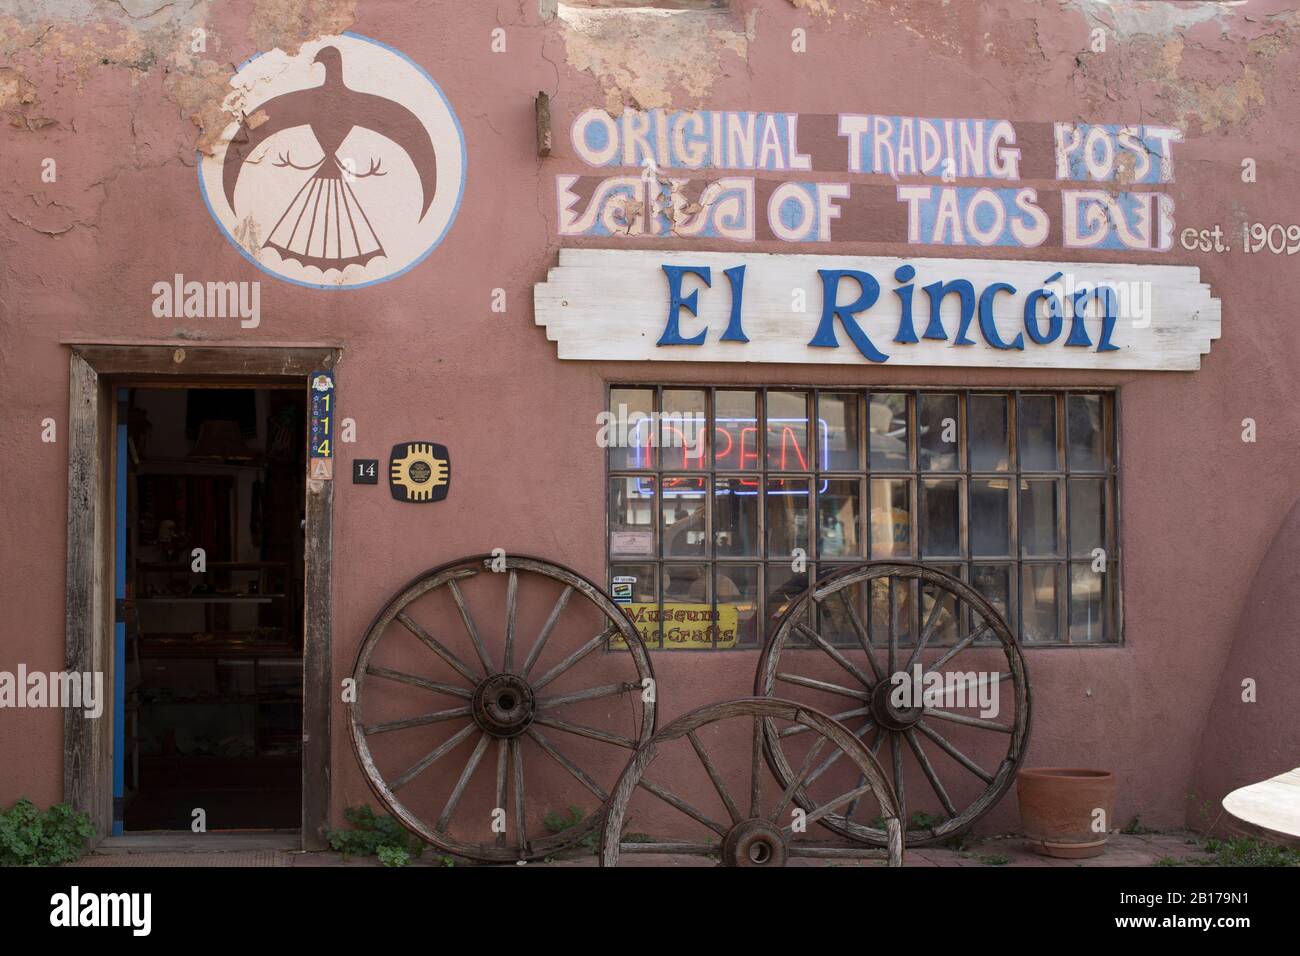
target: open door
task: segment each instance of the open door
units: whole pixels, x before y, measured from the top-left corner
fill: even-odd
[[[201,809],[205,830],[298,829],[304,850],[324,848],[330,820],[331,570],[333,480],[307,473],[310,380],[335,369],[342,350],[336,345],[271,346],[120,344],[90,342],[70,345],[65,661],[69,670],[103,674],[113,700],[100,720],[75,707],[64,710],[64,800],[90,816],[98,839],[145,829],[193,830]],[[145,427],[141,412],[150,410],[155,431]]]
[[[306,397],[303,388],[210,387],[198,386],[137,387],[119,390],[116,591],[129,619],[116,625],[114,832],[165,830],[297,830],[301,825],[306,444]]]

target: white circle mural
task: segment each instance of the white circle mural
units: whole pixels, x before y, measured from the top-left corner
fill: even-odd
[[[207,207],[229,241],[263,271],[296,284],[329,289],[356,288],[391,279],[417,265],[443,240],[457,213],[465,184],[466,159],[463,133],[447,99],[430,75],[403,54],[380,42],[352,33],[308,42],[292,57],[277,48],[245,62],[231,81],[235,89],[223,106],[241,119],[226,127],[213,154],[199,158],[200,187]]]

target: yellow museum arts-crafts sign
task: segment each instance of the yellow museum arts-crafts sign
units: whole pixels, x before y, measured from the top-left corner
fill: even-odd
[[[656,603],[630,603],[622,605],[636,626],[643,640],[650,646],[658,646],[659,631],[662,625],[663,647],[668,648],[731,648],[737,645],[738,623],[738,607],[734,605],[720,605],[715,608],[708,604],[684,603],[665,603],[661,612]],[[616,638],[613,643],[616,647],[623,643]]]

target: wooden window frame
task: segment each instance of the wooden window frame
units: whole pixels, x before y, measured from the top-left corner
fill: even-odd
[[[612,393],[620,388],[651,391],[654,411],[662,412],[664,391],[704,391],[707,424],[713,425],[718,391],[754,391],[756,395],[758,469],[744,473],[765,488],[770,476],[807,479],[813,492],[809,505],[808,573],[810,582],[829,568],[889,557],[873,557],[871,487],[875,479],[897,479],[909,483],[910,554],[896,559],[943,567],[958,566],[966,583],[978,564],[1008,567],[1008,625],[1019,640],[1023,630],[1022,578],[1028,565],[1058,566],[1057,640],[1022,642],[1027,649],[1124,647],[1123,608],[1119,390],[1112,386],[1030,387],[967,386],[731,384],[723,385],[618,379],[606,382],[604,408],[611,412]],[[709,568],[710,602],[716,605],[718,568],[730,565],[759,566],[764,569],[757,598],[759,621],[769,623],[767,568],[784,562],[771,560],[766,553],[767,519],[766,495],[758,499],[758,556],[718,556],[714,548],[714,489],[718,474],[733,474],[735,469],[717,469],[710,428],[705,469],[685,473],[706,480],[706,554],[698,557],[664,557],[663,552],[662,480],[682,471],[664,467],[661,448],[656,450],[655,466],[644,469],[612,468],[607,448],[604,455],[605,555],[607,581],[618,565],[650,565],[656,568],[656,601],[663,607],[665,566],[703,564]],[[1110,492],[1104,501],[1109,583],[1105,608],[1108,641],[1069,642],[1071,567],[1084,561],[1071,555],[1068,484],[1073,476],[1105,480]],[[616,556],[610,553],[610,491],[612,480],[635,475],[652,479],[656,490],[652,511],[656,553],[652,556]],[[862,557],[822,559],[818,545],[817,484],[824,479],[857,479],[860,483],[859,539]],[[765,421],[769,392],[805,392],[810,471],[773,471],[767,466]],[[822,468],[816,419],[820,396],[845,393],[859,396],[857,429],[859,464],[857,470]],[[920,469],[919,405],[923,394],[954,395],[958,398],[959,451],[957,468],[945,472]],[[1008,479],[1008,556],[973,556],[970,546],[971,481],[990,477]],[[1053,478],[1059,486],[1057,525],[1058,556],[1025,556],[1020,539],[1019,516],[1021,479]],[[921,557],[922,485],[928,479],[958,480],[960,555]],[[870,466],[870,394],[903,394],[909,423],[907,468],[899,471],[873,471]],[[970,461],[969,410],[971,395],[1005,395],[1010,458],[1006,471],[975,470]],[[1068,459],[1068,397],[1079,394],[1101,396],[1107,463],[1101,471],[1073,472]],[[1048,395],[1055,399],[1057,468],[1044,471],[1023,471],[1019,446],[1019,411],[1023,396]],[[753,651],[756,645],[717,648],[713,651]],[[759,649],[765,630],[759,627]]]
[[[311,371],[336,368],[342,353],[341,345],[320,343],[264,345],[64,340],[70,351],[68,442],[68,483],[65,666],[67,670],[103,672],[107,688],[114,686],[114,609],[113,584],[116,405],[113,389],[122,385],[191,385],[245,383],[248,388],[300,383],[306,390]],[[303,849],[324,849],[330,821],[331,741],[331,564],[333,481],[306,479],[304,588],[302,801],[301,842]],[[64,709],[64,801],[91,816],[96,842],[112,833],[113,720],[111,706],[99,719],[89,720],[79,708]]]

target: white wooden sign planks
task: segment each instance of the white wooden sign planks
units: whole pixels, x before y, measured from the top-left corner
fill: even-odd
[[[854,365],[896,365],[1034,368],[1196,370],[1220,333],[1221,307],[1194,266],[977,259],[911,258],[608,249],[561,249],[559,264],[534,289],[535,317],[566,360],[808,363]],[[973,344],[956,344],[964,316],[959,294],[942,295],[939,314],[944,338],[932,338],[930,284],[969,280],[976,300],[964,337]],[[824,319],[823,306],[829,290],[838,306],[852,304],[863,290],[855,278],[823,279],[818,270],[852,270],[869,274],[879,285],[878,299],[860,312]],[[1038,297],[1031,337],[1024,308],[1029,295],[1046,288],[1061,302],[1062,321],[1056,336],[1050,336],[1049,299]],[[721,339],[732,318],[734,285],[725,272],[744,266],[739,320],[748,342]],[[903,298],[911,287],[911,327],[917,342],[902,342]],[[1099,286],[1109,289],[1113,328],[1105,336],[1102,296],[1087,294]],[[678,339],[704,339],[701,344],[663,344],[671,313],[676,314]],[[849,325],[854,323],[878,353],[875,361],[852,341]],[[709,271],[709,285],[697,270],[670,279],[664,267]],[[1073,311],[1076,294],[1082,296],[1082,328],[1076,330]],[[825,344],[827,326],[837,347],[809,345],[820,332]],[[996,283],[1006,283],[981,307],[982,294]],[[698,315],[678,303],[694,294]],[[916,276],[896,278],[896,269],[913,267]],[[995,329],[981,326],[981,311]],[[1088,345],[1065,345],[1082,337]],[[1106,341],[1114,350],[1097,349]]]

